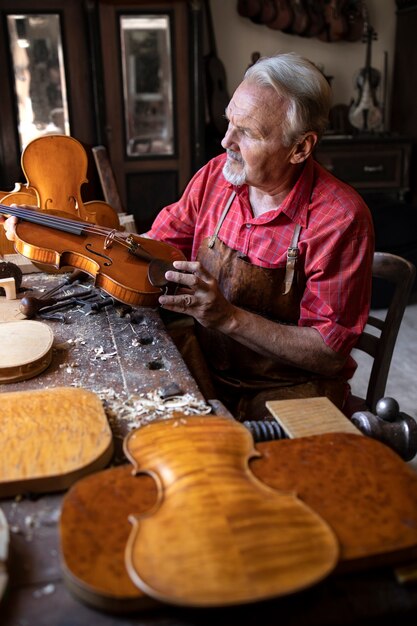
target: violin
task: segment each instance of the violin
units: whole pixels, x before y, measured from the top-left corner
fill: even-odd
[[[302,36],[306,35],[310,25],[310,17],[305,4],[304,0],[291,0],[290,3],[293,13],[293,20],[289,32],[297,35]]]
[[[290,27],[293,21],[293,11],[289,0],[275,0],[275,16],[272,20],[267,23],[267,27],[276,30],[280,30],[287,31]]]
[[[322,33],[325,27],[325,23],[323,11],[323,0],[305,0],[305,7],[309,17],[309,24],[304,36],[309,37],[316,37]]]
[[[165,278],[165,274],[175,260],[185,260],[183,253],[171,245],[129,233],[125,233],[100,225],[93,224],[80,219],[64,217],[65,213],[36,210],[0,204],[0,214],[18,217],[15,246],[16,251],[32,261],[58,269],[66,266],[80,269],[94,278],[95,285],[120,302],[134,306],[156,306],[161,290],[167,290],[171,288]]]
[[[321,33],[319,33],[318,38],[323,41],[332,42],[340,41],[345,38],[348,28],[347,21],[344,12],[344,7],[347,0],[323,0],[323,10],[325,25]]]
[[[367,9],[363,0],[348,0],[344,8],[344,12],[346,17],[348,29],[344,40],[353,42],[360,40],[363,35],[365,26]]]
[[[1,199],[3,204],[34,205],[45,212],[58,210],[89,222],[97,223],[110,228],[116,228],[120,226],[117,213],[108,203],[101,201],[91,201],[84,203],[81,194],[82,185],[88,182],[87,177],[88,158],[85,150],[81,143],[72,137],[65,135],[46,135],[35,139],[28,143],[22,153],[21,160],[21,166],[27,182],[24,190],[12,192]]]

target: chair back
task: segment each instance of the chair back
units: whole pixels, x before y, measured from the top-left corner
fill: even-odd
[[[374,252],[372,278],[380,279],[389,283],[393,288],[393,294],[384,319],[377,318],[373,315],[369,315],[367,324],[354,349],[362,350],[373,358],[365,402],[367,410],[376,413],[376,404],[384,395],[393,353],[396,341],[406,306],[408,302],[415,278],[416,268],[411,262],[399,256],[385,252]]]

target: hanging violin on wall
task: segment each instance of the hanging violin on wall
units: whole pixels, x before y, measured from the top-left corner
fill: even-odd
[[[377,101],[376,91],[380,83],[380,72],[371,66],[371,52],[372,42],[377,39],[377,34],[367,21],[365,28],[363,40],[367,45],[366,50],[366,60],[365,67],[361,69],[357,77],[356,84],[359,92],[356,100],[350,106],[348,117],[351,125],[361,131],[371,131],[381,127],[383,119],[382,109]]]

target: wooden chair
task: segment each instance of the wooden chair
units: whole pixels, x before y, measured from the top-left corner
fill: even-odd
[[[355,411],[369,411],[376,414],[376,406],[378,402],[384,395],[393,353],[396,341],[406,306],[408,302],[415,278],[416,268],[412,263],[401,257],[387,252],[375,252],[373,263],[373,278],[388,283],[393,290],[393,294],[384,319],[380,319],[370,314],[367,324],[355,347],[371,356],[373,360],[367,388],[366,398],[360,398],[351,394],[344,409],[345,414],[350,418]]]

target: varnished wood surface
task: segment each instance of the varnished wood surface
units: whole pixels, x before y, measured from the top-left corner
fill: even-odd
[[[94,609],[77,600],[68,590],[62,579],[57,527],[62,499],[59,495],[49,495],[35,500],[25,499],[18,503],[10,501],[2,502],[1,506],[12,528],[9,573],[11,582],[5,600],[1,606],[2,626],[14,626],[25,623],[31,624],[32,617],[36,614],[36,626],[172,626],[229,626],[234,623],[246,626],[275,626],[280,623],[289,626],[345,626],[378,624],[393,626],[393,616],[401,617],[400,626],[414,626],[417,607],[417,588],[399,586],[395,581],[392,570],[388,568],[334,576],[305,591],[273,601],[223,609],[184,609],[162,605],[155,609],[124,615]]]
[[[123,443],[127,456],[137,470],[150,473],[157,482],[158,504],[145,515],[130,514],[133,526],[125,552],[126,567],[131,578],[142,591],[159,600],[184,606],[222,606],[242,604],[290,594],[315,584],[331,573],[337,563],[339,552],[337,539],[329,525],[292,492],[273,490],[255,478],[248,466],[249,459],[257,455],[251,434],[242,424],[223,416],[184,416],[151,423],[130,433]]]
[[[280,492],[295,494],[328,522],[336,534],[340,547],[338,572],[404,563],[417,558],[417,476],[395,453],[382,444],[369,438],[342,433],[259,443],[255,446],[259,455],[251,460],[249,468],[258,479]],[[126,571],[124,554],[131,528],[128,520],[131,515],[139,518],[156,510],[158,497],[156,480],[145,473],[134,474],[132,465],[128,464],[96,473],[77,482],[64,497],[60,522],[61,551],[66,580],[76,595],[94,606],[105,608],[119,606],[124,612],[149,608],[149,600],[141,590],[133,585]],[[209,527],[211,517],[207,516],[204,525]],[[187,521],[184,528],[192,530]]]

